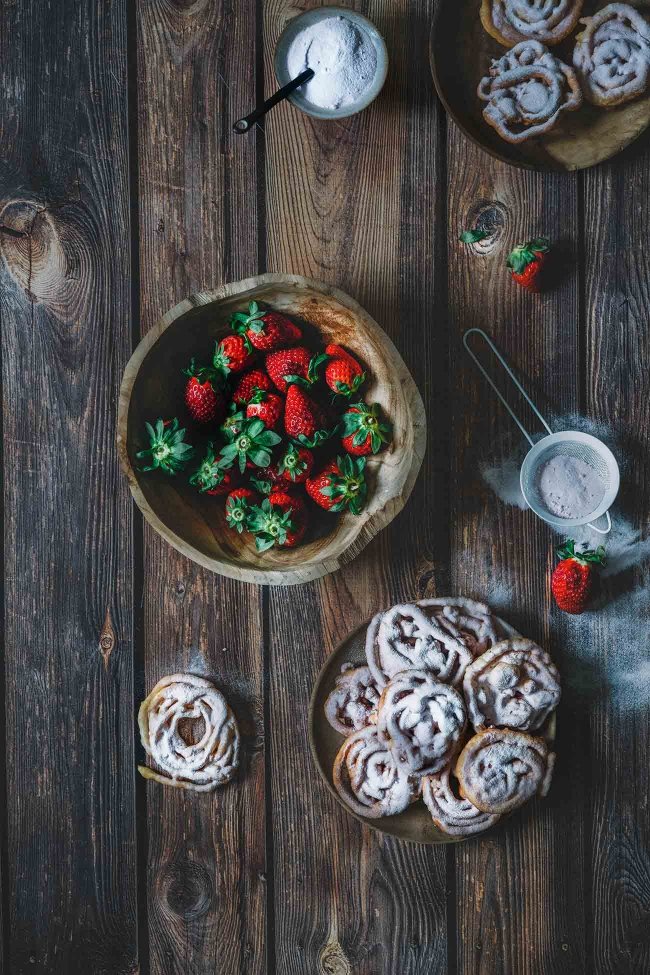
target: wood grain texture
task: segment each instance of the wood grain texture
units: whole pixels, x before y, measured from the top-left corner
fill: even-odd
[[[548,578],[555,535],[530,512],[502,504],[482,481],[478,465],[497,463],[523,445],[521,435],[464,352],[460,339],[467,327],[478,326],[489,330],[542,409],[549,414],[569,411],[577,407],[578,356],[579,272],[571,247],[579,237],[576,177],[524,173],[487,159],[451,124],[448,141],[449,193],[449,287],[451,323],[452,423],[450,484],[458,486],[451,498],[453,544],[451,556],[453,590],[490,601],[501,615],[523,633],[548,645],[562,672],[572,650],[550,626]],[[579,705],[566,686],[558,718],[559,769],[548,801],[536,803],[483,840],[456,848],[457,961],[459,973],[530,975],[586,971],[583,880],[585,785],[583,752],[586,732]],[[554,241],[564,271],[547,295],[533,296],[515,286],[504,266],[507,253],[517,241],[544,233]],[[469,247],[458,242],[459,231],[478,224],[495,231],[487,241]],[[533,423],[530,410],[523,412],[526,422]]]
[[[443,851],[381,838],[349,817],[325,790],[308,751],[306,704],[323,658],[366,616],[397,599],[431,590],[444,577],[448,545],[446,520],[424,514],[426,487],[433,484],[433,504],[444,508],[444,497],[435,484],[435,472],[445,441],[445,378],[433,367],[446,348],[444,313],[445,265],[434,243],[440,238],[444,192],[439,115],[432,95],[426,47],[431,12],[429,3],[373,2],[357,5],[389,40],[391,63],[386,88],[363,115],[328,124],[299,115],[291,105],[281,105],[266,119],[268,270],[291,270],[336,284],[354,295],[395,341],[424,397],[427,414],[433,418],[423,467],[411,500],[401,515],[349,566],[323,581],[290,593],[275,590],[270,594],[271,746],[274,833],[283,838],[274,848],[275,888],[276,971],[291,975],[313,972],[364,975],[421,975],[446,971],[446,857]],[[267,89],[272,85],[271,57],[276,36],[296,7],[278,0],[264,4]]]
[[[585,210],[585,405],[590,415],[615,430],[627,461],[614,523],[623,517],[646,535],[650,505],[650,482],[648,476],[648,443],[650,435],[647,364],[650,358],[650,334],[647,317],[650,267],[644,242],[650,213],[649,149],[646,142],[614,164],[585,175],[584,188]],[[648,762],[644,759],[650,747],[647,698],[632,706],[629,695],[620,697],[615,707],[606,697],[594,702],[589,714],[588,761],[591,772],[589,842],[592,852],[587,909],[593,934],[590,964],[596,973],[640,975],[650,970],[650,828],[648,817]],[[612,580],[605,589],[605,608],[596,622],[593,668],[607,668],[611,652],[627,626],[634,657],[624,648],[620,668],[631,667],[635,684],[648,685],[643,670],[647,644],[644,632],[650,612],[648,589],[650,573],[647,562]]]
[[[4,102],[1,120],[0,222],[25,236],[0,234],[4,412],[3,425],[5,544],[5,639],[8,865],[9,970],[13,973],[137,972],[136,923],[133,719],[132,506],[114,452],[117,389],[130,347],[130,295],[126,69],[126,1],[107,3],[84,2],[56,6],[31,2],[0,5],[0,59]]]
[[[143,631],[146,691],[164,674],[187,670],[211,677],[227,696],[243,732],[243,769],[237,781],[211,795],[189,795],[154,784],[147,785],[148,859],[148,926],[151,973],[162,975],[214,973],[252,975],[265,971],[265,901],[264,760],[262,740],[262,634],[260,590],[222,579],[186,560],[145,526],[144,544]],[[144,332],[166,311],[189,294],[252,275],[257,268],[258,227],[255,135],[242,139],[231,133],[232,121],[244,114],[255,89],[254,63],[255,4],[173,0],[142,0],[138,6],[138,105],[141,307]]]

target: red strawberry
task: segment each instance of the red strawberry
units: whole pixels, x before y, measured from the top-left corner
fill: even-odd
[[[327,420],[320,406],[297,385],[290,385],[288,389],[285,404],[285,430],[288,435],[305,446],[312,448],[318,445],[333,435],[335,428],[326,429]]]
[[[220,423],[225,413],[226,406],[224,398],[216,383],[216,375],[213,370],[196,366],[193,359],[185,373],[189,378],[185,391],[185,404],[190,415],[195,422],[205,424],[214,422]]]
[[[539,292],[541,288],[541,281],[542,271],[547,259],[549,248],[549,242],[547,238],[537,238],[514,248],[507,259],[507,267],[511,270],[513,279],[521,286],[532,292]]]
[[[269,495],[276,485],[284,482],[283,476],[279,471],[276,465],[263,468],[259,468],[250,478],[250,482],[260,494]]]
[[[566,544],[557,548],[556,553],[560,561],[553,572],[551,580],[551,589],[558,607],[565,612],[573,614],[581,614],[587,606],[593,585],[595,568],[604,564],[605,549],[601,545],[595,550],[575,551],[574,540],[567,540]]]
[[[392,430],[390,424],[381,421],[378,403],[370,406],[360,402],[349,407],[342,419],[341,427],[343,435],[342,442],[344,448],[348,453],[358,456],[378,453],[391,438]]]
[[[250,342],[243,335],[229,335],[216,344],[213,360],[214,369],[227,378],[232,373],[240,372],[250,367],[252,360],[252,351]]]
[[[246,416],[249,418],[260,418],[268,429],[272,429],[276,428],[282,417],[284,406],[283,398],[276,394],[259,390],[253,396],[246,409]]]
[[[341,346],[331,344],[326,347],[326,353],[330,358],[325,370],[325,380],[327,384],[335,393],[345,396],[351,396],[356,392],[365,380],[365,374],[357,360]]]
[[[307,527],[307,520],[304,506],[300,500],[284,492],[273,492],[268,498],[264,498],[259,506],[253,507],[248,522],[249,529],[255,534],[257,551],[264,551],[274,546],[292,547],[298,544],[304,535]]]
[[[210,495],[226,495],[235,487],[235,471],[219,465],[220,456],[215,452],[213,443],[208,443],[205,456],[200,466],[189,478],[190,483],[198,487],[200,492]]]
[[[278,468],[284,479],[292,483],[304,483],[310,475],[314,465],[314,457],[311,451],[304,447],[299,447],[292,444],[280,461]]]
[[[290,494],[278,487],[274,489],[269,497],[269,501],[272,507],[284,513],[289,513],[292,527],[288,529],[285,541],[281,543],[282,547],[294,547],[301,542],[306,532],[308,522],[304,502],[294,494]]]
[[[337,511],[348,509],[354,514],[359,514],[365,503],[367,492],[365,477],[365,458],[354,459],[347,454],[327,464],[320,473],[306,481],[306,490],[313,501],[326,510]]]
[[[240,533],[247,529],[251,506],[255,505],[259,503],[259,495],[254,491],[245,487],[239,487],[230,492],[227,497],[225,506],[226,520],[229,526]]]
[[[243,406],[247,405],[258,390],[269,391],[272,389],[272,383],[267,374],[262,369],[254,369],[244,374],[240,379],[236,386],[231,399],[239,406]]]
[[[324,355],[314,356],[305,346],[296,346],[292,348],[283,349],[267,354],[265,362],[267,371],[277,388],[282,392],[286,392],[288,384],[298,382],[303,385],[310,385],[316,381],[318,368],[324,359]]]
[[[302,337],[302,332],[292,321],[282,314],[268,310],[263,311],[255,301],[249,303],[249,314],[238,312],[232,316],[231,323],[233,330],[246,336],[247,340],[258,350],[267,351],[273,351],[282,347],[296,344]]]

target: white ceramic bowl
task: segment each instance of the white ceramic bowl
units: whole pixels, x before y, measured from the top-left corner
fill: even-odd
[[[288,96],[288,100],[306,114],[321,119],[338,119],[356,114],[366,108],[376,97],[383,87],[388,72],[388,55],[384,39],[373,24],[365,17],[347,8],[336,6],[323,6],[308,11],[293,18],[286,26],[277,43],[274,59],[274,68],[279,85],[283,86],[292,80],[287,68],[287,56],[289,48],[298,33],[305,28],[329,17],[343,16],[366,33],[374,45],[377,56],[377,68],[374,80],[357,101],[338,110],[321,108],[308,101],[299,88]]]

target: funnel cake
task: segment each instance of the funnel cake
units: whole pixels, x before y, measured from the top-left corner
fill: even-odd
[[[335,686],[328,696],[325,705],[325,714],[331,726],[339,733],[346,736],[376,722],[377,709],[380,693],[375,680],[368,667],[347,665],[336,679]]]
[[[466,712],[462,697],[454,688],[436,681],[425,671],[412,670],[396,675],[384,688],[379,702],[377,723],[378,737],[387,745],[398,767],[418,775],[433,774],[445,766],[457,751],[466,726]]]
[[[333,771],[333,783],[342,800],[356,813],[365,817],[374,818],[395,815],[404,811],[419,795],[419,781],[397,766],[386,746],[380,741],[375,728],[368,727],[356,732],[345,740],[335,759]]]
[[[626,4],[614,3],[604,7],[593,16],[585,18],[580,22],[586,26],[578,36],[573,58],[573,62],[581,81],[587,99],[594,104],[603,107],[611,107],[639,97],[647,91],[650,74],[650,25],[637,10]]]
[[[557,44],[571,33],[578,21],[582,7],[582,0],[481,0],[480,16],[484,29],[500,43],[506,47],[525,40],[536,40],[548,45]]]
[[[499,640],[496,621],[490,609],[486,604],[464,597],[440,597],[418,601],[418,606],[452,635],[465,644],[474,658],[482,654]]]
[[[470,719],[477,732],[491,726],[507,727],[525,731],[534,731],[540,728],[559,702],[561,692],[559,674],[548,653],[532,641],[522,638],[499,642],[471,664],[464,674],[463,689]]]
[[[468,800],[460,796],[454,787],[449,769],[445,768],[435,775],[425,776],[422,780],[422,796],[434,823],[443,832],[452,836],[466,836],[479,833],[493,826],[501,817],[497,814],[491,814],[481,811]]]
[[[176,674],[161,679],[140,706],[138,720],[143,748],[160,768],[163,774],[144,766],[138,766],[142,775],[166,785],[205,793],[230,780],[238,767],[240,738],[236,721],[230,707],[221,693],[209,680],[190,674]],[[203,720],[204,729],[201,740],[194,744],[190,743],[181,735],[180,722],[184,720]]]
[[[431,618],[416,604],[398,604],[387,611],[376,615],[369,625],[366,640],[366,654],[369,667],[379,687],[383,688],[390,679],[402,671],[416,669],[428,671],[438,680],[445,683],[460,684],[466,668],[473,658],[468,646],[459,637],[452,634],[448,625],[442,626],[435,618]]]
[[[505,814],[517,808],[536,795],[546,795],[550,784],[555,755],[549,752],[545,741],[522,732],[505,729],[491,729],[477,734],[466,744],[457,761],[455,771],[461,795],[483,812],[493,814]]]
[[[516,144],[551,131],[563,111],[575,111],[582,103],[582,94],[575,72],[553,55],[539,41],[526,41],[516,45],[499,59],[493,61],[488,74],[478,85],[478,96],[487,103],[482,115],[504,140]]]

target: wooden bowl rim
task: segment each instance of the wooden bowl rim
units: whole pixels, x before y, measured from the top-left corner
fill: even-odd
[[[594,162],[583,165],[571,166],[564,165],[560,162],[554,163],[551,156],[547,161],[534,162],[521,158],[513,158],[481,141],[467,128],[462,119],[449,103],[438,75],[437,60],[434,51],[434,41],[443,7],[450,0],[437,0],[435,7],[429,39],[429,62],[436,92],[446,112],[467,139],[488,155],[513,167],[529,171],[545,173],[550,172],[571,173],[593,168],[614,158],[634,144],[647,130],[650,125],[650,121],[627,142],[608,155]]]
[[[323,767],[316,742],[317,735],[316,726],[317,699],[322,691],[322,686],[335,658],[345,650],[350,642],[358,637],[369,625],[375,614],[373,614],[348,633],[327,656],[320,669],[313,686],[308,709],[308,737],[312,758],[320,776],[330,793],[345,812],[360,823],[374,830],[398,841],[430,846],[460,843],[483,838],[487,833],[491,834],[520,810],[516,809],[512,812],[502,816],[498,822],[481,833],[464,836],[454,836],[445,834],[432,823],[433,834],[424,838],[399,835],[381,825],[397,817],[385,817],[377,819],[363,817],[348,806],[337,792],[332,780],[332,770]],[[554,710],[542,727],[544,739],[551,745],[556,745],[557,710]],[[520,638],[522,634],[500,616],[494,614],[505,635],[504,639]],[[357,666],[362,666],[363,662],[353,662]],[[341,744],[346,739],[340,734]],[[417,599],[412,601],[416,604],[421,600]],[[332,683],[328,690],[334,689]]]
[[[426,447],[427,421],[423,401],[416,384],[393,342],[381,327],[354,298],[336,287],[299,275],[270,272],[226,284],[215,289],[193,293],[166,312],[139,342],[125,368],[119,394],[116,443],[120,464],[127,478],[134,501],[150,526],[180,553],[205,568],[236,580],[265,585],[293,585],[315,580],[335,571],[352,561],[369,542],[399,514],[409,498],[421,467]],[[145,497],[128,455],[128,416],[131,397],[142,363],[163,333],[179,318],[193,309],[230,298],[244,292],[265,288],[270,285],[290,285],[307,288],[331,297],[362,320],[369,331],[375,334],[395,362],[404,372],[407,401],[419,408],[421,422],[414,423],[411,464],[399,495],[388,498],[382,508],[360,523],[357,533],[340,555],[304,567],[300,566],[262,570],[206,556],[182,538],[160,519]]]

